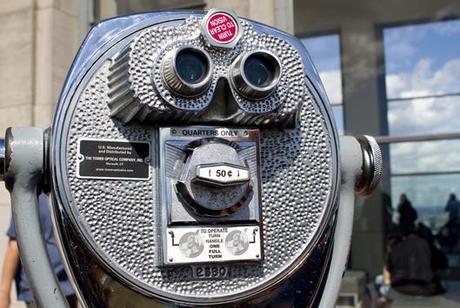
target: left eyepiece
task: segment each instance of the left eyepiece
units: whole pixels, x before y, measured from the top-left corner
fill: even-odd
[[[163,61],[162,67],[163,75],[163,79],[168,88],[175,94],[186,97],[195,97],[204,93],[209,87],[211,83],[212,67],[212,63],[210,57],[204,50],[193,47],[181,47],[167,53]]]

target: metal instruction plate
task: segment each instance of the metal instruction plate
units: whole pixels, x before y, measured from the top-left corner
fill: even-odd
[[[78,146],[78,153],[77,176],[80,178],[103,179],[149,180],[150,176],[150,170],[149,166],[150,156],[150,144],[147,142],[132,142],[124,140],[106,140],[84,139],[79,139]]]
[[[167,234],[166,253],[165,263],[170,265],[177,264],[206,263],[213,263],[239,261],[259,261],[262,259],[261,252],[261,238],[259,226],[251,225],[246,226],[213,226],[183,227],[167,228]]]

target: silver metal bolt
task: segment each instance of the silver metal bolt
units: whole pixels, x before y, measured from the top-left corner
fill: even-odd
[[[382,156],[380,148],[378,144],[374,138],[370,136],[364,135],[362,136],[358,136],[357,139],[360,144],[362,149],[363,159],[362,171],[361,175],[357,181],[355,188],[356,192],[360,195],[366,196],[372,193],[380,182],[382,175]]]

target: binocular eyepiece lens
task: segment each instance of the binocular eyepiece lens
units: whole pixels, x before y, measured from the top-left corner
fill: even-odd
[[[260,87],[266,86],[273,77],[273,72],[269,70],[270,64],[266,59],[261,57],[257,57],[256,55],[250,55],[245,62],[244,68],[244,72],[248,81],[253,85]]]
[[[204,78],[206,74],[209,69],[209,64],[206,58],[203,53],[198,52],[194,49],[184,49],[179,51],[176,57],[176,67],[179,77],[183,80],[188,83],[198,83]]]
[[[174,94],[185,97],[194,97],[203,94],[209,87],[211,82],[212,64],[209,55],[203,50],[193,47],[183,47],[171,51],[167,53],[163,61],[163,68],[162,66],[164,82],[167,86]]]
[[[163,78],[164,82],[171,92],[177,95],[185,97],[195,97],[203,94],[209,87],[211,83],[213,70],[211,58],[204,50],[194,47],[183,47],[167,52],[162,63]],[[272,94],[276,87],[280,79],[281,71],[281,65],[277,57],[268,51],[261,50],[257,50],[240,55],[234,62],[231,67],[229,73],[229,78],[235,90],[242,96],[250,100],[260,100],[266,98]]]
[[[272,94],[279,81],[281,73],[281,66],[279,60],[273,54],[266,51],[256,51],[239,56],[233,65],[230,74],[230,79],[239,94],[248,99],[253,100],[260,100],[265,98]]]

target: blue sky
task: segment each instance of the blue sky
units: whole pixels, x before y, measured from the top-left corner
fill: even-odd
[[[394,27],[384,29],[384,44],[387,97],[391,99],[405,98],[405,100],[388,101],[388,121],[391,135],[408,135],[431,134],[446,132],[460,132],[460,96],[418,98],[435,94],[445,94],[460,93],[460,20],[447,21]],[[446,140],[446,141],[392,144],[390,148],[392,173],[423,172],[436,172],[460,170],[460,140]],[[400,193],[406,192],[418,208],[426,208],[438,206],[441,211],[449,192],[460,193],[460,175],[441,175],[436,177],[426,176],[410,177],[396,177],[392,179],[392,199],[395,207]],[[338,103],[342,102],[342,93],[340,63],[340,37],[336,35],[327,35],[302,40],[307,48],[319,72],[331,102]],[[335,114],[340,127],[342,114],[336,107]]]
[[[328,96],[331,103],[334,104],[333,111],[339,133],[342,134],[344,125],[343,120],[343,107],[336,104],[341,104],[343,100],[342,95],[342,82],[341,75],[340,52],[340,40],[339,35],[333,34],[334,35],[329,35],[302,39],[303,44],[305,45],[319,73]]]
[[[441,94],[449,94],[460,93],[460,20],[447,21],[390,28],[384,30],[384,42],[387,97],[391,99],[404,98],[415,98],[410,100],[389,102],[388,107],[388,117],[390,134],[398,135],[431,134],[445,132],[460,132],[460,96],[452,96],[440,98],[434,98],[414,99],[420,97]]]
[[[384,30],[384,41],[386,70],[387,74],[394,74],[412,71],[421,59],[432,59],[432,69],[435,71],[441,68],[447,62],[460,57],[460,20],[453,20],[451,21],[445,21],[388,28]]]
[[[385,65],[386,75],[386,92],[388,99],[407,98],[414,98],[438,94],[460,93],[460,20],[445,21],[387,28],[383,30],[384,38]],[[402,102],[388,102],[388,118],[391,135],[408,135],[460,131],[460,96],[443,98],[431,98],[406,100]],[[322,80],[331,103],[342,103],[342,86],[340,58],[340,38],[338,34],[328,35],[302,39],[314,62],[319,71]],[[342,125],[340,110],[335,110],[337,122]]]
[[[315,65],[320,72],[325,71],[331,71],[340,70],[340,47],[339,36],[335,34],[329,35],[302,39],[302,41],[306,47],[310,54],[313,60]]]
[[[330,101],[333,104],[339,104],[343,102],[342,95],[341,64],[340,51],[340,40],[339,35],[333,34],[335,35],[329,35],[302,39],[303,44],[305,45],[313,61],[313,62],[319,73]]]

